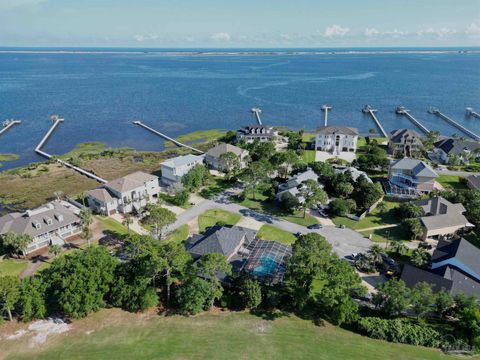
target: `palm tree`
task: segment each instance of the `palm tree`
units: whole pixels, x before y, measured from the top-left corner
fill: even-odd
[[[81,192],[79,196],[79,199],[83,200],[82,201],[83,206],[86,207],[85,199],[86,199],[88,195],[87,194],[86,192]]]
[[[421,248],[417,248],[412,252],[411,261],[415,266],[422,268],[426,267],[430,261],[431,256],[425,249]]]
[[[383,262],[382,254],[382,250],[380,246],[377,244],[373,244],[368,251],[368,253],[370,256],[373,262],[377,265],[381,265]]]
[[[93,218],[91,210],[87,208],[83,208],[80,212],[80,218],[84,227],[89,227],[93,221]]]
[[[130,224],[134,223],[133,222],[133,219],[131,215],[127,213],[127,215],[126,213],[122,222],[122,225],[126,226],[128,230],[128,233],[130,233]]]
[[[59,191],[55,191],[53,194],[55,197],[57,201],[61,201],[60,200],[64,194],[63,193],[62,191],[58,190]]]
[[[49,246],[48,249],[49,252],[54,254],[54,258],[55,257],[61,252],[61,248],[60,246],[56,244],[53,244]]]
[[[399,241],[393,241],[390,246],[391,246],[391,250],[398,254],[402,255],[406,252],[407,248],[406,246]]]
[[[91,229],[88,227],[84,227],[82,233],[81,237],[87,241],[89,248],[91,245],[91,240],[93,235]]]

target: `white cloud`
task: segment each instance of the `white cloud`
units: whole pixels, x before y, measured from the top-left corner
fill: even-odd
[[[138,34],[134,35],[134,39],[139,42],[149,41],[153,41],[158,39],[159,37],[158,35],[153,33],[148,33],[150,34]]]
[[[409,32],[401,31],[395,28],[394,30],[389,30],[382,33],[384,35],[390,36],[394,38],[398,38],[409,34],[407,33]]]
[[[210,37],[212,40],[217,41],[223,41],[227,42],[231,40],[231,35],[225,32],[219,32],[214,34],[213,33]]]
[[[435,35],[440,38],[442,38],[446,36],[453,35],[457,33],[457,30],[444,27],[436,29],[431,27],[430,28],[424,29],[417,32],[417,35],[421,36],[426,35]]]
[[[330,26],[325,29],[324,36],[328,38],[332,38],[338,36],[342,37],[347,34],[350,30],[351,29],[347,27],[343,27],[335,24]]]
[[[365,36],[370,37],[375,36],[380,34],[380,31],[375,28],[366,28],[364,32]]]
[[[479,25],[475,23],[471,23],[465,31],[466,34],[470,37],[475,38],[479,38],[480,36],[480,25]]]
[[[0,11],[4,11],[11,10],[18,8],[33,6],[35,6],[39,4],[48,1],[46,0],[0,0]]]

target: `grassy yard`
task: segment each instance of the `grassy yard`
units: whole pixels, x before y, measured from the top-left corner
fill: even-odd
[[[356,221],[345,217],[335,217],[331,220],[337,225],[344,225],[347,227],[355,230],[379,226],[399,223],[401,221],[395,216],[394,209],[399,205],[396,202],[384,201],[387,207],[387,210],[383,212],[379,212],[378,208],[374,210],[371,214],[367,215],[364,219],[360,221]]]
[[[103,310],[84,319],[72,322],[69,333],[49,337],[46,344],[32,348],[28,345],[31,335],[25,335],[16,340],[8,340],[3,335],[0,341],[2,357],[10,359],[112,359],[116,360],[137,358],[146,359],[268,359],[348,359],[383,360],[387,359],[408,360],[424,359],[428,360],[453,358],[444,355],[438,350],[373,340],[328,324],[316,327],[310,320],[303,320],[292,315],[280,316],[274,320],[244,313],[236,313],[228,312],[216,314],[209,313],[191,317],[132,314],[112,309]],[[19,324],[17,327],[26,328],[28,324]],[[13,331],[4,330],[8,335]]]
[[[203,232],[209,227],[213,227],[217,222],[222,222],[228,225],[234,225],[241,219],[241,215],[222,210],[218,209],[211,209],[200,215],[198,218],[199,231]]]
[[[164,241],[169,242],[181,242],[187,239],[189,235],[189,229],[187,224],[184,224],[175,230],[166,237]]]
[[[123,235],[128,233],[128,228],[123,225],[117,221],[112,218],[108,217],[100,216],[96,216],[96,217],[100,222],[105,229]]]
[[[397,241],[409,241],[409,234],[403,226],[400,225],[395,227],[382,229],[378,229],[365,231],[360,231],[360,233],[366,237],[369,237],[370,233],[372,236],[372,241],[377,242],[385,242],[394,240]]]
[[[441,175],[435,180],[438,182],[446,189],[461,190],[468,189],[468,188],[465,183],[461,181],[463,178],[459,176],[451,175]]]
[[[301,162],[307,164],[308,164],[315,161],[315,157],[316,153],[315,150],[305,150],[302,155],[301,158]]]
[[[206,199],[209,199],[216,195],[217,195],[224,191],[230,187],[232,187],[232,183],[223,179],[224,178],[218,177],[213,177],[210,181],[210,183],[199,192],[199,195]]]
[[[19,276],[22,271],[26,269],[28,262],[29,261],[24,260],[4,259],[0,261],[0,276]]]
[[[212,129],[208,130],[201,130],[193,132],[178,136],[175,140],[184,143],[202,143],[217,140],[222,137],[226,134],[227,130],[221,129]],[[169,141],[165,141],[165,147],[175,147],[176,145]]]
[[[296,239],[295,235],[289,232],[280,229],[270,225],[263,225],[257,234],[257,237],[262,239],[267,240],[277,241],[284,244],[292,244]]]

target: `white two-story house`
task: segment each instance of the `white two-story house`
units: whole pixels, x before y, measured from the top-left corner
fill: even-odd
[[[22,213],[16,212],[0,217],[0,235],[8,233],[14,233],[20,235],[26,235],[31,236],[32,240],[25,250],[25,255],[46,247],[52,244],[63,245],[65,240],[81,232],[81,220],[78,215],[79,209],[68,203],[55,201],[44,205],[38,208],[26,211]]]
[[[315,141],[315,149],[318,151],[323,151],[338,155],[342,152],[355,152],[356,150],[358,138],[358,130],[354,128],[342,126],[325,126],[317,129]]]
[[[149,201],[153,201],[157,198],[160,191],[159,181],[158,177],[144,172],[139,171],[111,181],[96,189],[88,191],[87,196],[89,207],[95,212],[106,215],[111,215],[118,212],[124,214],[139,210],[148,204]]]
[[[162,175],[161,179],[162,183],[168,185],[172,185],[179,184],[183,176],[189,172],[195,165],[203,164],[205,155],[191,155],[180,156],[173,158],[161,163],[161,171]]]

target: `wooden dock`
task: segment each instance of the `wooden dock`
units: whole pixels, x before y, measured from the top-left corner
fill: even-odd
[[[365,105],[363,109],[362,110],[363,113],[368,114],[371,116],[384,137],[388,138],[389,137],[385,130],[378,119],[375,114],[377,111],[378,110],[374,109],[369,105]]]
[[[428,129],[415,118],[410,114],[409,110],[402,106],[398,106],[395,112],[398,114],[403,115],[404,115],[414,124],[427,135],[430,134],[430,130]]]
[[[15,125],[17,124],[21,124],[21,121],[19,120],[8,120],[7,119],[6,124],[0,131],[0,135],[1,135],[6,132]]]
[[[468,129],[449,117],[444,114],[437,109],[430,109],[429,112],[443,119],[450,124],[454,126],[473,139],[477,141],[480,140],[480,136]]]
[[[327,127],[328,125],[328,113],[332,108],[331,106],[327,105],[323,105],[321,108],[325,115],[324,116],[324,127]]]
[[[200,150],[186,144],[180,142],[156,130],[146,125],[140,121],[133,121],[133,124],[137,125],[144,128],[153,133],[161,137],[166,140],[173,142],[176,145],[180,147],[184,147],[189,149],[200,154],[204,154],[204,152]]]
[[[41,149],[50,137],[56,128],[60,123],[65,120],[57,116],[53,116],[51,117],[53,124],[49,130],[42,139],[39,143],[35,149],[35,152],[40,155],[51,160],[53,156],[41,150]],[[108,181],[98,176],[78,167],[71,164],[63,160],[59,159],[54,159],[59,163],[80,173],[84,175],[101,183],[107,183]]]

